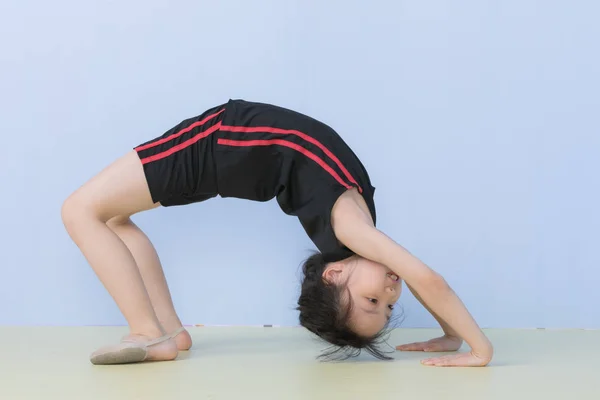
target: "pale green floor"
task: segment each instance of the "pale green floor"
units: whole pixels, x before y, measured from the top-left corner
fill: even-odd
[[[95,366],[89,363],[87,355],[100,346],[118,341],[125,332],[124,328],[0,327],[0,400],[34,399],[166,399],[417,399],[527,399],[600,400],[600,331],[487,330],[497,350],[493,364],[485,368],[436,368],[420,366],[421,353],[397,353],[393,362],[375,361],[368,356],[342,363],[321,363],[314,360],[322,346],[300,328],[190,328],[195,343],[192,351],[184,353],[174,362],[115,366]],[[425,339],[440,332],[435,330],[399,329],[392,334],[390,344]]]

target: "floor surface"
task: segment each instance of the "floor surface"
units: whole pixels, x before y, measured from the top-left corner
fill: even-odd
[[[600,331],[571,330],[561,331],[537,330],[486,330],[495,345],[496,355],[492,364],[484,368],[438,368],[421,366],[418,361],[429,354],[396,352],[394,361],[377,361],[366,355],[342,363],[323,363],[314,359],[324,347],[301,328],[189,328],[195,343],[192,350],[181,354],[176,361],[115,366],[93,366],[88,359],[89,354],[98,347],[115,342],[126,332],[124,328],[96,327],[0,327],[0,400],[38,399],[115,399],[163,399],[167,400],[188,399],[328,399],[479,399],[527,399],[600,400]],[[400,329],[393,332],[389,341],[390,345],[425,339],[439,335],[439,330]]]

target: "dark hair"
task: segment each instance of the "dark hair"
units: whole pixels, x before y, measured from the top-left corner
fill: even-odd
[[[328,358],[345,359],[359,355],[363,349],[378,359],[387,360],[391,359],[377,348],[381,342],[385,330],[381,331],[375,335],[367,337],[358,335],[349,328],[349,322],[352,306],[349,296],[345,305],[342,299],[347,286],[343,285],[335,285],[324,282],[322,275],[327,265],[321,253],[316,253],[305,261],[303,267],[304,278],[298,303],[297,309],[300,313],[299,317],[301,325],[333,346],[321,354],[320,359]]]

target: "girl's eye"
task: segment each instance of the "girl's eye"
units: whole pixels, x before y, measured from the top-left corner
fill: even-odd
[[[394,305],[389,305],[388,308],[389,306],[390,310],[393,310],[394,309]]]
[[[370,298],[368,299],[371,303],[376,304],[378,303],[378,300],[373,298]]]

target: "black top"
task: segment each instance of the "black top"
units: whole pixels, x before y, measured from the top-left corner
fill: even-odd
[[[331,210],[338,197],[350,188],[356,187],[364,198],[375,223],[376,213],[373,198],[375,189],[372,185],[366,170],[356,155],[335,131],[325,124],[303,114],[273,105],[231,99],[226,105],[219,130],[216,134],[215,157],[217,172],[217,185],[220,196],[247,199],[257,201],[268,201],[275,198],[285,214],[297,216],[307,234],[328,262],[341,260],[354,254],[349,249],[339,243],[334,234],[331,223]]]

